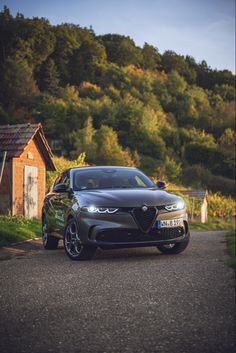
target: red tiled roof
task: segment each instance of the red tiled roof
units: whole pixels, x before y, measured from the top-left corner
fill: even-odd
[[[43,131],[41,124],[18,124],[16,125],[0,125],[0,153],[6,150],[7,154],[7,159],[14,157],[18,157],[20,156],[31,139],[35,139],[35,141],[39,148],[45,161],[46,166],[48,170],[56,170],[52,160],[53,155],[49,145],[48,144]]]

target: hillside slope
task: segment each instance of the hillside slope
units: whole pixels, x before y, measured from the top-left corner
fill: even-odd
[[[146,43],[143,48],[137,47],[131,38],[115,34],[98,36],[91,30],[72,24],[52,25],[45,19],[34,18],[30,20],[19,14],[14,18],[5,6],[0,15],[0,123],[42,122],[48,140],[57,145],[56,152],[74,160],[84,151],[88,163],[136,165],[151,175],[156,175],[174,182],[206,187],[212,190],[230,194],[234,194],[235,104],[235,76],[229,71],[212,70],[205,61],[197,64],[193,57],[179,55],[172,51],[166,51],[162,56],[157,49]]]

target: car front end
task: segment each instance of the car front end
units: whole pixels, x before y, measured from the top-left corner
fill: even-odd
[[[158,192],[167,195],[169,200],[173,198],[173,202],[166,204],[156,204],[144,202],[139,206],[124,205],[117,207],[89,204],[81,207],[78,211],[78,221],[81,237],[81,241],[89,245],[103,248],[149,246],[154,246],[163,243],[167,244],[185,241],[189,236],[188,218],[184,201],[180,198],[162,191]]]

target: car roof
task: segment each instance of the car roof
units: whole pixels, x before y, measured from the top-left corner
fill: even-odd
[[[74,167],[67,170],[67,171],[74,170],[82,170],[99,169],[109,169],[113,168],[118,169],[138,169],[134,167],[118,166],[84,166],[82,167]]]

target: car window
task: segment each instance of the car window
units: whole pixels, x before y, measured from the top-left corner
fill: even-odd
[[[136,180],[138,186],[143,187],[145,187],[145,184],[142,180],[137,174],[135,177],[135,181]]]
[[[98,169],[88,169],[86,170],[75,170],[73,176],[73,189],[76,190],[104,189],[107,188],[142,188],[155,187],[152,181],[144,174],[138,170],[134,169]]]

